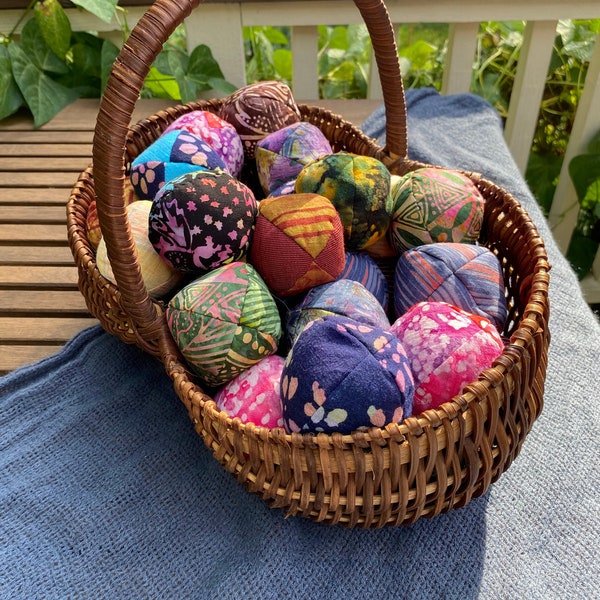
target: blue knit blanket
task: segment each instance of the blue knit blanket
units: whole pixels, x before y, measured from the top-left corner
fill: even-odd
[[[0,599],[72,598],[327,599],[345,598],[406,599],[534,599],[597,598],[600,590],[598,543],[600,539],[599,510],[600,328],[579,292],[576,278],[559,252],[537,206],[507,150],[498,117],[489,105],[473,95],[441,96],[431,89],[408,92],[408,132],[411,157],[425,162],[478,171],[512,192],[526,207],[546,241],[551,263],[551,341],[544,409],[512,467],[481,497],[466,507],[407,527],[374,530],[349,530],[285,516],[248,492],[219,466],[197,435],[160,364],[95,327],[76,336],[59,354],[0,379]],[[365,133],[380,138],[384,130],[384,111],[379,109],[362,125]]]

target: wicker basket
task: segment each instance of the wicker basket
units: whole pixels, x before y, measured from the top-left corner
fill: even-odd
[[[408,524],[466,505],[472,498],[483,494],[513,462],[542,407],[549,338],[548,265],[544,244],[526,212],[508,192],[474,174],[469,174],[487,201],[481,241],[501,259],[510,314],[503,334],[510,340],[500,357],[458,396],[434,410],[407,419],[400,424],[349,434],[290,434],[242,423],[217,410],[214,400],[201,389],[188,370],[167,328],[162,304],[150,299],[143,285],[122,198],[123,182],[127,163],[159,136],[168,124],[190,109],[218,111],[221,101],[214,100],[166,109],[128,128],[145,75],[169,35],[200,0],[157,0],[136,26],[115,64],[99,111],[93,147],[93,165],[81,174],[74,187],[68,205],[68,238],[79,272],[79,286],[90,310],[106,330],[161,360],[199,435],[223,467],[272,506],[285,509],[286,514],[349,527],[373,527]],[[339,117],[317,107],[301,106],[302,118],[320,127],[336,151],[344,150],[381,159],[392,172],[400,175],[425,165],[406,159],[406,110],[394,34],[386,8],[381,0],[354,0],[371,34],[383,91],[387,116],[385,149]],[[99,217],[117,286],[100,276],[86,231],[86,216],[91,200],[97,199]]]

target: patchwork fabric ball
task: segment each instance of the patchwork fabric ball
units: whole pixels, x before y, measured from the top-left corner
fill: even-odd
[[[257,143],[255,154],[258,174],[261,185],[266,195],[276,196],[289,194],[295,192],[295,180],[302,169],[311,162],[332,153],[331,145],[320,129],[308,122],[298,122],[274,132],[268,135]]]
[[[383,308],[375,296],[360,283],[349,279],[344,279],[312,288],[295,308],[289,311],[286,320],[286,334],[292,345],[307,323],[322,317],[332,315],[344,316],[365,324],[386,329],[391,326]]]
[[[407,356],[398,338],[388,331],[356,322],[345,317],[332,316],[310,322],[298,337],[286,359],[281,381],[281,392],[285,427],[291,432],[314,431],[349,433],[356,430],[372,427],[383,427],[387,424],[400,422],[412,413],[414,385]]]
[[[149,238],[155,249],[166,263],[179,270],[198,274],[244,258],[250,243],[258,209],[257,201],[249,188],[224,171],[209,171],[204,170],[186,174],[166,184],[154,200],[149,219]]]
[[[140,198],[153,200],[165,183],[182,175],[200,170],[214,169],[227,170],[226,166],[221,157],[209,144],[199,137],[186,131],[172,131],[161,136],[135,159],[131,165],[130,179],[136,193]]]
[[[386,234],[391,219],[390,174],[386,166],[377,159],[344,152],[329,155],[306,166],[298,175],[295,188],[297,193],[315,193],[328,197],[340,215],[344,230],[346,249],[350,251],[357,251],[372,245]]]
[[[457,171],[432,167],[425,167],[407,174],[394,185],[391,192],[393,211],[389,234],[390,243],[398,254],[412,247],[435,242],[454,242],[473,243],[478,240],[483,220],[485,200],[475,185],[468,177]]]
[[[283,416],[280,392],[280,381],[285,359],[277,355],[271,355],[261,360],[230,381],[217,391],[214,397],[214,401],[219,409],[226,412],[233,418],[238,417],[244,423],[253,423],[258,426],[269,428],[283,427]]]
[[[173,131],[187,131],[204,140],[222,159],[228,172],[235,177],[239,177],[244,160],[243,145],[240,137],[234,127],[214,113],[207,111],[196,110],[182,115],[166,128],[163,134]]]
[[[93,249],[97,249],[102,235],[97,210],[96,200],[95,199],[90,202],[86,218],[86,225],[87,237]],[[141,199],[136,196],[136,195],[130,181],[126,178],[124,181],[123,197],[125,207],[134,202]]]
[[[264,358],[275,353],[282,331],[278,309],[267,287],[251,265],[239,261],[216,269],[193,282],[178,292],[170,301],[165,311],[167,323],[173,337],[191,369],[210,386],[223,385]]]
[[[345,252],[345,267],[344,268],[337,280],[346,279],[358,282],[364,286],[371,294],[373,294],[383,308],[387,311],[389,298],[388,285],[387,281],[382,271],[374,259],[365,253],[350,252]]]
[[[486,318],[493,322],[499,331],[503,329],[507,316],[507,306],[504,289],[502,268],[495,254],[485,247],[470,244],[456,243],[436,243],[416,247],[407,251],[400,256],[396,266],[394,300],[396,316],[400,316],[416,303],[424,301],[440,301],[452,304],[466,311]]]
[[[246,158],[254,159],[256,143],[268,134],[300,121],[300,112],[288,85],[278,81],[264,81],[248,85],[241,88],[225,99],[220,110],[220,117],[234,126],[242,141]]]
[[[154,298],[160,298],[174,289],[181,282],[181,274],[176,271],[163,262],[154,249],[148,238],[148,220],[152,202],[140,200],[128,205],[126,209],[130,226],[133,241],[137,252],[142,278],[150,296]],[[112,268],[108,258],[105,240],[101,238],[97,249],[96,262],[98,269],[105,278],[116,284]]]
[[[249,253],[249,260],[256,268],[274,294],[281,297],[293,296],[318,285],[334,281],[343,269],[345,262],[343,231],[339,216],[330,201],[323,197],[315,194],[293,194],[261,200],[253,238]]]
[[[436,408],[460,394],[465,385],[476,380],[481,372],[491,366],[493,362],[503,351],[503,342],[494,325],[488,319],[470,314],[445,302],[423,302],[417,304],[393,323],[391,330],[401,342],[408,356],[415,383],[414,406],[413,411],[415,415],[432,408]]]

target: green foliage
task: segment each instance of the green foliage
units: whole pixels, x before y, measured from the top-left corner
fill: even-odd
[[[290,86],[292,85],[292,58],[289,37],[289,28],[281,27],[265,26],[261,27],[244,27],[244,42],[246,57],[246,78],[249,83],[260,81],[275,80],[283,82]]]

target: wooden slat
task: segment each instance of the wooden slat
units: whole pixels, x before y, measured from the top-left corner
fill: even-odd
[[[0,223],[48,223],[61,224],[66,227],[66,209],[62,206],[37,206],[33,205],[29,206],[19,206],[15,205],[5,206],[0,205]]]
[[[54,172],[71,174],[80,172],[86,168],[90,161],[88,157],[61,156],[59,157],[18,157],[3,157],[1,164],[2,170],[6,172],[15,172],[20,182],[22,174],[44,172]]]
[[[0,344],[0,375],[8,373],[20,367],[31,364],[57,353],[62,348],[63,343],[58,344],[38,345],[20,345],[16,344],[12,345],[4,344]]]
[[[13,172],[3,170],[0,174],[0,187],[14,188],[18,184],[25,187],[36,188],[46,188],[59,187],[66,188],[70,190],[77,179],[78,175],[77,171],[61,172],[26,172],[18,173],[18,179]],[[0,188],[0,202],[4,195]],[[87,167],[87,162],[83,167]]]
[[[0,188],[0,205],[4,206],[11,205],[24,206],[32,204],[35,205],[58,205],[65,206],[68,200],[72,186],[76,181],[78,176],[76,176],[69,187],[55,188],[45,188],[11,187],[18,184],[15,180],[10,187]]]
[[[5,287],[13,287],[39,289],[58,289],[63,288],[73,290],[77,289],[77,271],[75,267],[59,266],[31,266],[24,268],[20,266],[4,265],[0,265],[0,286]]]
[[[60,266],[58,265],[70,266],[74,265],[74,260],[70,248],[66,245],[58,246],[39,246],[27,245],[25,249],[22,245],[0,245],[0,264],[5,265],[49,265]]]
[[[30,317],[0,317],[0,327],[3,342],[10,341],[15,343],[32,342],[47,344],[63,344],[80,331],[95,324],[96,320],[91,317],[87,318],[56,318],[42,317],[38,318]]]
[[[67,244],[67,232],[66,225],[61,225],[49,224],[45,225],[33,224],[0,224],[0,243],[11,243],[17,241],[23,244],[30,243],[38,245],[45,244]]]
[[[292,28],[291,44],[293,69],[293,92],[296,97],[318,98],[319,94],[318,85],[318,32],[315,26],[297,26]]]
[[[93,139],[93,130],[75,131],[70,132],[66,137],[63,131],[31,130],[31,120],[28,118],[23,118],[19,120],[22,129],[15,133],[14,119],[2,124],[3,129],[0,132],[0,143],[5,144],[17,144],[21,145],[34,144],[57,144],[69,146],[74,146],[80,144],[84,145],[89,144],[91,157],[91,143]],[[4,126],[13,123],[12,131],[5,131]]]
[[[0,143],[0,158],[5,157],[85,157],[88,163],[92,153],[92,145],[89,143],[81,144],[58,143],[50,143],[44,140],[44,143],[36,143],[32,142],[22,143],[20,139],[18,143]]]
[[[480,23],[474,22],[450,24],[446,64],[444,69],[442,85],[442,93],[449,94],[465,93],[470,91],[474,59],[477,41],[477,36]]]
[[[50,313],[56,315],[67,313],[74,317],[76,312],[85,315],[89,314],[84,298],[79,291],[68,291],[64,290],[58,291],[22,290],[0,290],[0,315],[7,316],[18,314],[33,313],[32,316]]]

